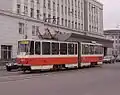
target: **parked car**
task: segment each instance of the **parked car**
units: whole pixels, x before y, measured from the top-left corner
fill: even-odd
[[[116,61],[116,62],[120,62],[120,56],[117,56]]]
[[[105,56],[103,59],[103,63],[107,63],[106,64],[108,63],[110,64],[114,63],[115,59],[114,56]]]
[[[13,70],[14,69],[19,69],[20,65],[14,62],[10,62],[6,64],[6,70],[9,71]]]

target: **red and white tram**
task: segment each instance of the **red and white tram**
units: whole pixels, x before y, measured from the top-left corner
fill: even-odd
[[[80,68],[80,67],[93,65],[102,64],[103,56],[103,46],[100,44],[95,43],[71,42],[54,41],[50,40],[34,40],[24,39],[26,40],[22,40],[18,41],[18,48],[17,63],[21,64],[22,66],[22,70],[35,70],[48,69],[52,69],[69,68],[74,68],[72,67]]]

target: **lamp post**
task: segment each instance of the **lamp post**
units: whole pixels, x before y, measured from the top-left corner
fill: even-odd
[[[25,12],[23,12],[24,16],[23,14],[24,26],[24,37],[22,38],[27,39],[28,38],[27,31],[27,18],[25,14]]]

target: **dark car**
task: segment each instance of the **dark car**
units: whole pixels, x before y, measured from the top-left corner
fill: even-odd
[[[6,66],[6,70],[9,71],[13,70],[14,69],[19,69],[20,67],[20,65],[19,64],[14,62],[9,62],[11,63],[7,63]]]

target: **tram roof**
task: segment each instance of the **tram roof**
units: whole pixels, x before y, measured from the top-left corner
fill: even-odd
[[[64,42],[69,43],[77,43],[77,41],[59,41],[55,40],[43,39],[38,40],[40,39],[21,39],[17,41],[19,41],[27,40],[28,41],[38,41],[45,42],[43,41],[48,42],[57,42],[66,43]]]
[[[17,41],[21,41],[25,40],[30,41],[35,41],[48,42],[55,42],[68,43],[79,43],[76,41],[59,41],[46,39],[39,39],[41,40],[37,39],[22,39]],[[89,42],[80,42],[81,44],[94,45],[101,45],[102,47],[102,44]]]

